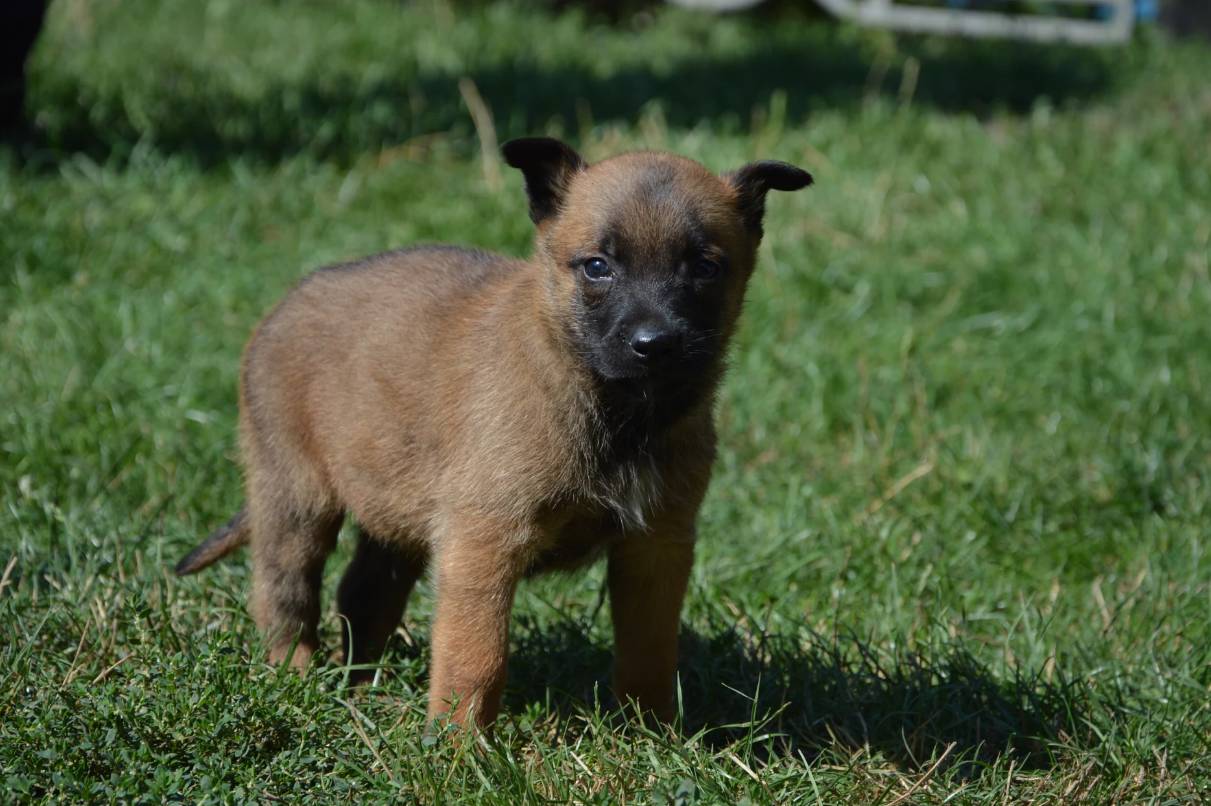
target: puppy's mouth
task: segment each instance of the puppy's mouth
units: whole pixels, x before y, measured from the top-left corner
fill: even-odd
[[[657,362],[627,359],[621,360],[610,360],[611,356],[603,356],[604,360],[594,361],[593,371],[602,381],[622,387],[633,386],[637,390],[652,391],[668,388],[683,387],[686,381],[703,373],[709,361],[702,355],[679,354],[666,357]]]
[[[607,373],[597,370],[599,402],[616,438],[626,440],[648,435],[668,427],[697,406],[709,393],[715,373],[688,357],[670,360],[660,365],[622,367]]]

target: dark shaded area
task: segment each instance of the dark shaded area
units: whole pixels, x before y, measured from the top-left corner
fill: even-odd
[[[747,131],[755,108],[768,106],[773,93],[785,94],[784,125],[799,124],[817,110],[855,105],[870,97],[911,98],[911,102],[948,110],[985,114],[995,110],[1026,111],[1043,96],[1057,103],[1077,102],[1110,88],[1114,51],[1034,46],[1013,42],[976,42],[906,38],[893,48],[875,47],[871,38],[828,25],[796,26],[781,33],[771,25],[769,43],[734,58],[703,58],[682,62],[664,72],[630,67],[602,78],[575,64],[551,71],[526,62],[480,68],[469,75],[494,113],[499,141],[532,133],[559,119],[573,132],[587,113],[592,122],[631,121],[646,104],[659,100],[669,125],[682,128],[705,123],[717,131]],[[186,155],[208,165],[236,156],[273,162],[301,153],[342,161],[430,133],[451,131],[471,138],[472,126],[454,75],[393,76],[368,85],[361,76],[335,72],[312,76],[299,84],[279,84],[257,98],[240,97],[211,73],[181,63],[157,66],[164,96],[142,99],[140,121],[132,119],[118,89],[105,95],[61,81],[47,81],[30,105],[51,111],[43,127],[26,134],[19,146],[28,159],[52,160],[79,151],[97,158],[124,157],[140,140],[166,153]]]
[[[25,95],[26,62],[43,24],[48,0],[6,0],[0,6],[0,134],[14,130],[22,121]]]
[[[968,763],[990,762],[1004,753],[1011,753],[1019,767],[1042,769],[1050,765],[1049,744],[1059,742],[1095,743],[1096,737],[1090,725],[1091,692],[1059,675],[1049,682],[1038,673],[1000,680],[961,647],[950,646],[933,655],[903,653],[891,663],[877,656],[859,638],[812,636],[806,646],[795,636],[765,635],[756,646],[728,625],[703,633],[683,634],[681,676],[687,735],[703,730],[713,747],[745,740],[748,736],[773,733],[777,737],[753,750],[766,756],[802,752],[809,760],[836,743],[853,750],[867,746],[906,767],[919,768],[954,744],[948,759]],[[511,660],[505,708],[513,713],[536,701],[564,715],[592,706],[595,686],[603,701],[608,697],[612,650],[591,641],[581,625],[569,624],[526,632]]]
[[[1211,3],[1206,0],[1162,0],[1160,7],[1160,22],[1166,29],[1179,36],[1200,37],[1211,40]]]

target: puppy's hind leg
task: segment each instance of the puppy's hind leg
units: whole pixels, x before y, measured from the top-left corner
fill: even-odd
[[[344,515],[339,511],[314,511],[263,495],[256,495],[249,502],[249,514],[252,520],[253,615],[269,644],[269,660],[274,663],[288,662],[296,669],[304,670],[318,646],[317,630],[320,613],[320,591],[324,564],[334,545]]]
[[[338,612],[343,620],[344,659],[351,665],[373,664],[380,660],[389,638],[402,619],[407,600],[416,582],[424,572],[428,559],[426,549],[389,543],[359,530],[358,544],[354,556],[343,577],[338,592]],[[351,672],[350,680],[355,683],[366,683],[373,679],[374,669],[356,669]]]

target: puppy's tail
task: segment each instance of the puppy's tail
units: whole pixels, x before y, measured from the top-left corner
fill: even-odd
[[[246,508],[241,508],[227,524],[215,531],[174,566],[176,575],[181,576],[192,574],[207,567],[233,551],[249,542],[248,518]]]

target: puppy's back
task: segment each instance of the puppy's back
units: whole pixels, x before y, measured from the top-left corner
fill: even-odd
[[[483,292],[487,286],[507,280],[521,263],[483,251],[438,245],[395,250],[355,261],[321,268],[306,276],[262,323],[258,333],[271,329],[279,318],[292,319],[299,315],[310,324],[320,323],[353,325],[358,321],[371,322],[405,313],[430,314],[434,309],[466,304],[467,298]]]
[[[325,362],[349,359],[351,352],[397,333],[416,347],[429,335],[427,325],[445,312],[467,306],[471,298],[486,293],[492,285],[507,282],[517,271],[519,263],[481,251],[442,246],[434,246],[392,251],[358,261],[322,268],[305,277],[258,326],[247,347],[244,380],[255,387],[264,370],[301,379],[316,371],[333,369]]]
[[[440,394],[448,394],[449,351],[466,342],[477,321],[519,278],[524,264],[482,251],[438,246],[395,251],[315,271],[298,284],[260,324],[246,348],[241,378],[241,418],[245,449],[259,456],[259,464],[291,469],[285,474],[312,491],[324,489],[345,498],[362,498],[348,476],[394,476],[402,491],[418,486],[409,481],[430,472],[431,450],[421,443],[439,439]]]

